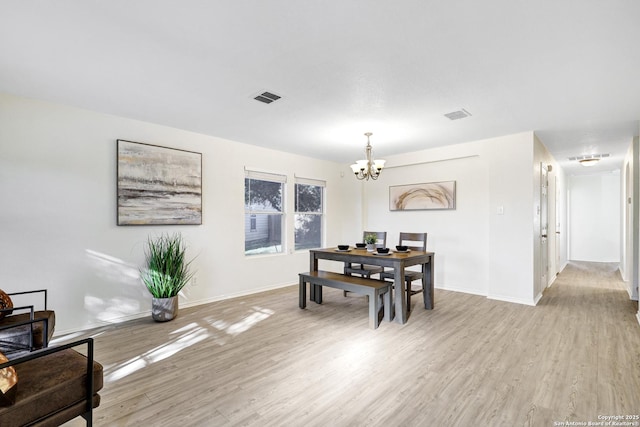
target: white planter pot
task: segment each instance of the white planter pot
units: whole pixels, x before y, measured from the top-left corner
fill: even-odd
[[[375,250],[375,246],[377,245],[373,244],[368,244],[367,243],[366,248],[368,252],[374,252]]]
[[[178,295],[170,298],[152,298],[152,317],[154,321],[160,322],[164,322],[172,320],[178,315]]]

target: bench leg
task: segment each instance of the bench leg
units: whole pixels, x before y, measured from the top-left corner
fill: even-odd
[[[369,297],[369,327],[376,330],[379,325],[379,321],[380,303],[379,293],[377,291]]]
[[[302,310],[306,308],[306,283],[302,277],[300,277],[299,280],[299,306]]]
[[[312,283],[314,282],[309,282],[309,297],[310,301],[313,301],[319,304],[323,303],[322,302],[322,286]]]
[[[391,294],[391,287],[389,287],[387,291],[384,294],[384,320],[390,322],[392,319],[392,310],[393,310]]]
[[[310,300],[320,304],[322,303],[322,287],[323,286],[314,284],[311,282],[309,282],[310,290]]]

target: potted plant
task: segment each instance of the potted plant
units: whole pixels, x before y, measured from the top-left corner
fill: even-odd
[[[366,246],[368,252],[372,252],[375,250],[375,246],[377,242],[377,236],[374,234],[366,234],[364,238],[364,242]]]
[[[154,239],[150,237],[147,242],[145,253],[146,267],[141,270],[141,279],[153,297],[152,302],[152,318],[156,321],[162,322],[171,320],[177,316],[178,308],[178,294],[194,275],[188,270],[192,260],[187,261],[185,255],[186,247],[181,235],[177,233],[172,235],[164,234]]]

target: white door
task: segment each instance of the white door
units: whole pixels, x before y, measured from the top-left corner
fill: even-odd
[[[555,242],[555,254],[556,262],[555,264],[556,270],[555,272],[557,276],[560,272],[561,264],[561,233],[562,235],[561,226],[562,224],[560,218],[560,191],[558,185],[558,180],[557,176],[554,177],[555,183],[555,219],[556,223],[555,228],[556,237]]]
[[[540,209],[540,227],[541,233],[540,237],[541,273],[541,284],[540,289],[541,291],[545,289],[549,283],[548,278],[548,196],[548,176],[547,165],[541,162],[541,186]]]

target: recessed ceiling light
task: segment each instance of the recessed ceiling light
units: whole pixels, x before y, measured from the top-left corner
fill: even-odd
[[[584,166],[586,167],[590,167],[595,165],[596,164],[597,164],[600,159],[598,158],[586,158],[588,159],[583,159],[579,160],[579,163]]]

